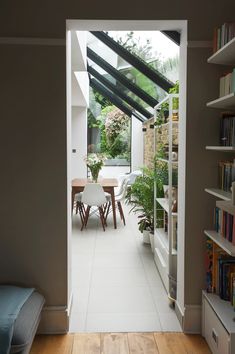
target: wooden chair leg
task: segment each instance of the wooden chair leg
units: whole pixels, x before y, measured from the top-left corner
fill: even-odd
[[[111,202],[108,202],[108,203],[105,214],[105,219],[107,222],[107,218],[110,210]]]
[[[81,222],[84,223],[85,217],[84,208],[83,210],[83,205],[80,201],[78,205],[80,217],[81,218]]]
[[[103,228],[104,232],[105,230],[105,220],[104,216],[103,209],[102,207],[97,208],[99,209],[100,218]]]
[[[76,202],[76,212],[75,210],[76,215],[77,215],[79,207],[79,202]]]
[[[118,206],[121,218],[123,221],[124,225],[126,225],[125,220],[125,218],[122,207],[121,202],[118,202]]]
[[[92,207],[88,206],[87,207],[85,215],[84,221],[82,225],[81,230],[82,231],[84,227],[86,227],[89,215],[90,209]]]
[[[117,205],[119,212],[121,220],[123,220],[122,211],[120,207],[120,202],[117,202]]]

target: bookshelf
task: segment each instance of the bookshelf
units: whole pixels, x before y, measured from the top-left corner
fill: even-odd
[[[227,95],[214,100],[207,103],[207,107],[221,109],[234,109],[235,103],[235,93],[231,93]]]
[[[178,162],[177,158],[178,148],[178,128],[179,124],[174,115],[174,110],[173,110],[175,99],[179,100],[179,94],[170,94],[155,107],[155,112],[154,149],[156,157],[156,162],[161,164],[165,168],[168,178],[168,189],[164,197],[157,198],[157,186],[155,185],[154,197],[155,203],[155,208],[154,217],[156,226],[154,232],[154,259],[164,285],[171,301],[176,300],[176,291],[177,259],[177,220],[178,216],[177,211],[172,211],[173,198],[177,198],[177,186],[173,185],[174,177],[177,170],[178,174]],[[159,111],[166,102],[169,108],[169,115],[165,122],[156,124]],[[161,145],[164,140],[164,152],[163,156],[158,156],[158,147],[160,143]],[[173,279],[174,285],[172,285],[172,280]],[[172,293],[172,286],[174,290]]]
[[[235,247],[232,243],[227,240],[222,236],[220,234],[213,230],[205,230],[204,232],[206,236],[210,238],[213,241],[225,251],[227,252],[227,254],[235,257]]]
[[[223,200],[227,201],[231,200],[231,196],[232,196],[230,192],[227,192],[223,190],[216,188],[205,188],[205,192],[206,192],[210,194]]]
[[[226,213],[226,224],[232,214],[235,219],[235,207],[231,201],[232,196],[230,192],[227,192],[218,188],[205,188],[205,192],[219,199],[215,202],[215,207],[219,208],[219,213],[216,220],[219,222],[219,227],[216,223],[217,230],[204,230],[205,235],[210,241],[212,246],[212,250],[207,250],[211,254],[212,266],[211,270],[207,270],[207,283],[208,281],[208,272],[211,273],[212,284],[211,288],[213,292],[202,291],[202,334],[205,338],[213,354],[231,354],[235,353],[235,313],[231,302],[223,300],[224,294],[222,288],[227,284],[226,293],[230,288],[227,285],[232,283],[224,283],[224,278],[219,278],[214,275],[219,273],[218,268],[224,269],[220,262],[218,264],[216,253],[218,249],[229,257],[235,257],[235,247],[230,237],[228,240],[227,225],[224,229],[224,217]],[[235,38],[233,38],[207,60],[210,64],[231,65],[235,67]],[[207,107],[210,108],[235,111],[235,93],[231,93],[207,103]],[[235,146],[206,146],[206,150],[228,153],[228,158],[235,153]],[[227,278],[231,282],[233,278]],[[233,222],[229,226],[233,225]],[[222,283],[222,285],[217,285]]]
[[[235,152],[235,147],[231,146],[206,146],[206,147],[207,150],[211,150],[223,152]]]
[[[234,38],[229,42],[226,45],[220,49],[210,57],[208,58],[207,62],[212,64],[227,65],[234,65],[234,61],[235,45],[235,38]]]

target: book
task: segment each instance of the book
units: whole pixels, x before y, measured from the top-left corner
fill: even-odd
[[[219,188],[225,191],[230,192],[231,192],[231,188],[232,184],[235,180],[235,162],[234,160],[232,161],[220,161],[219,164],[219,172],[218,170],[219,178]]]
[[[231,92],[234,93],[235,93],[235,67],[232,72],[231,85]]]
[[[206,241],[206,257],[205,261],[206,271],[206,288],[207,292],[213,292],[212,278],[213,262],[213,242],[211,239],[207,238]]]
[[[225,45],[231,40],[234,38],[235,34],[235,23],[233,22],[227,22],[221,25],[221,26],[214,29],[213,40],[213,52],[215,52],[217,51]]]

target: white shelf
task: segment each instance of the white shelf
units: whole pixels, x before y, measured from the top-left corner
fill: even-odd
[[[208,58],[207,62],[209,63],[227,65],[235,65],[235,38],[234,38],[226,44],[220,49],[210,57]]]
[[[212,293],[208,293],[204,290],[203,289],[203,294],[221,321],[225,328],[229,333],[234,333],[235,331],[235,324],[234,320],[235,316],[235,313],[231,304],[229,301],[222,300],[218,295]]]
[[[234,256],[235,256],[235,246],[230,242],[218,233],[216,231],[210,230],[205,230],[204,233],[219,246],[229,254],[229,255]]]
[[[211,150],[225,152],[233,152],[235,151],[235,147],[231,146],[206,146],[207,151],[208,150]]]
[[[211,101],[207,103],[207,107],[213,108],[226,109],[235,109],[235,93],[231,93],[227,95],[219,98],[215,100]]]
[[[156,198],[156,200],[167,213],[169,213],[169,199],[165,198]],[[177,213],[173,212],[172,211],[172,216],[177,216]]]
[[[169,163],[171,162],[167,159],[161,158],[157,158],[157,160],[168,163]],[[178,164],[178,161],[173,161],[172,159],[171,163],[174,164]]]
[[[157,236],[159,239],[161,243],[163,248],[165,248],[169,253],[169,245],[168,234],[169,233],[165,232],[164,228],[156,228],[155,231],[156,229]]]
[[[205,188],[205,191],[210,194],[221,199],[226,201],[230,201],[231,199],[232,194],[229,192],[224,191],[224,190],[213,188]]]

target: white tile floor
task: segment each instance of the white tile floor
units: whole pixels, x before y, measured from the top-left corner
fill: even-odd
[[[174,311],[169,306],[167,296],[154,262],[150,246],[144,245],[137,227],[137,217],[132,213],[128,214],[128,208],[124,205],[124,212],[126,216],[126,227],[122,224],[118,214],[118,229],[113,228],[111,216],[108,222],[108,227],[104,233],[96,216],[89,219],[87,229],[80,233],[80,222],[78,214],[73,216],[72,253],[72,276],[73,302],[70,328],[70,332],[95,332],[172,331],[182,331]]]

